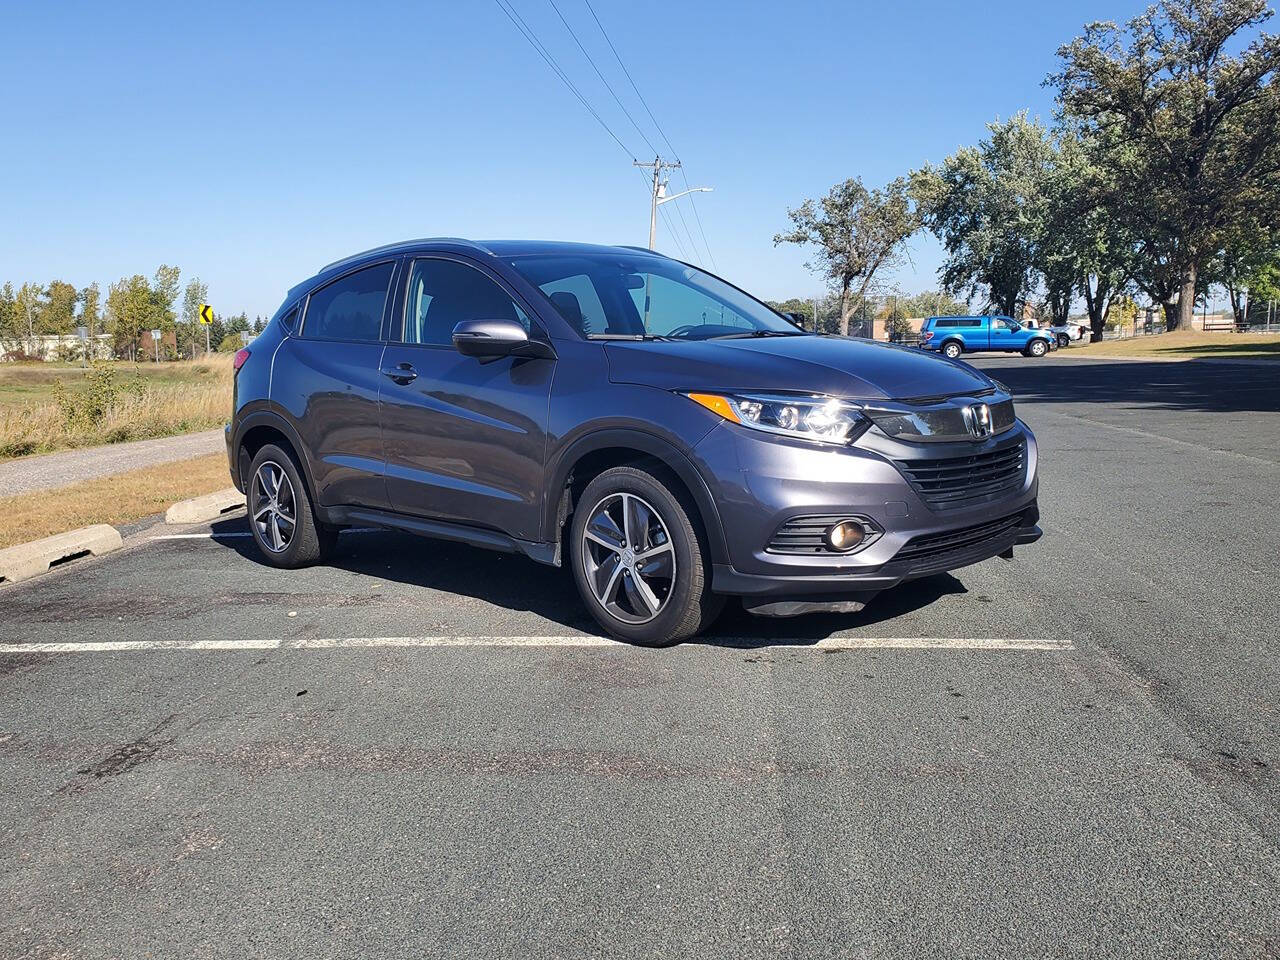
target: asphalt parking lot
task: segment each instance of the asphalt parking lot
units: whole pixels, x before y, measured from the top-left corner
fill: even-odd
[[[728,613],[713,636],[658,652],[593,639],[567,575],[518,558],[386,533],[347,533],[336,565],[286,573],[256,563],[241,518],[169,539],[155,527],[124,551],[0,591],[0,957],[788,957],[1280,956],[1280,365],[1093,362],[1057,356],[978,360],[1012,388],[1042,447],[1042,541],[999,559],[887,592],[859,615],[775,621]]]

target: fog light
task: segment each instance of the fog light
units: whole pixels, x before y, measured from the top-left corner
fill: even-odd
[[[865,539],[866,531],[863,525],[853,520],[844,520],[828,529],[825,539],[830,549],[839,552],[846,552],[857,546]]]

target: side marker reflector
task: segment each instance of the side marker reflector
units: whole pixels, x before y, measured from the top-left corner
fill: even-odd
[[[724,396],[710,394],[696,393],[688,393],[688,397],[713,412],[732,422],[741,423],[740,419]]]

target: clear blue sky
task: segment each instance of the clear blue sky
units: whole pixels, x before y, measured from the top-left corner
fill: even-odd
[[[380,243],[417,236],[530,237],[644,244],[648,222],[647,192],[630,159],[571,95],[492,0],[398,4],[366,1],[359,4],[9,4],[2,18],[8,40],[0,69],[0,112],[8,134],[0,158],[4,205],[0,244],[0,279],[107,283],[166,261],[204,278],[218,312],[271,313],[287,287],[331,259]],[[1054,51],[1091,19],[1128,19],[1142,3],[921,3],[699,2],[653,5],[593,0],[594,8],[695,183],[715,186],[697,199],[711,252],[724,276],[769,298],[821,291],[800,250],[771,245],[790,207],[851,174],[874,186],[981,137],[984,123],[1026,107],[1048,119],[1053,103],[1040,81],[1055,66]],[[596,77],[546,0],[511,1],[631,152],[643,160],[650,151]],[[651,140],[659,142],[582,0],[555,1]],[[938,246],[924,239],[912,243],[914,265],[896,278],[907,293],[936,286]],[[661,221],[659,248],[679,253]]]

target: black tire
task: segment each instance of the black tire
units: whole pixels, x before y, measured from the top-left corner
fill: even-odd
[[[945,356],[951,359],[956,359],[960,357],[963,352],[963,347],[958,341],[949,341],[942,346],[942,351]]]
[[[269,443],[260,449],[251,462],[246,485],[246,502],[252,536],[262,558],[270,565],[290,569],[312,565],[332,554],[337,542],[338,529],[321,525],[314,514],[311,497],[296,461],[289,451]],[[278,495],[270,497],[271,477],[277,474],[284,479],[275,486]],[[291,513],[293,530],[289,531],[285,519]],[[255,515],[265,510],[265,514],[261,520]]]
[[[1044,339],[1036,338],[1031,341],[1027,346],[1025,350],[1025,355],[1029,357],[1042,358],[1048,354],[1049,350],[1049,345]]]
[[[643,469],[625,466],[608,469],[592,480],[578,499],[570,529],[569,553],[574,579],[584,604],[604,630],[620,640],[643,646],[665,646],[692,637],[709,627],[723,608],[724,598],[711,593],[708,556],[692,517],[694,507],[682,503],[660,476]],[[647,614],[644,596],[636,584],[643,572],[647,596],[659,601],[657,613],[641,623],[634,620]],[[618,538],[606,531],[603,521],[629,509],[638,511],[612,527]],[[586,537],[588,523],[593,521],[591,530],[621,544],[623,551]],[[634,558],[634,553],[659,552],[649,572],[645,572],[646,560]],[[644,532],[632,532],[635,542],[627,543],[625,531],[643,519]],[[663,567],[669,555],[675,561],[669,577],[664,575]],[[604,601],[597,594],[597,586],[603,584]],[[612,611],[606,606],[616,596]]]
[[[1070,337],[1066,334],[1058,334],[1058,341],[1059,347],[1064,348],[1069,347],[1071,342]]]

